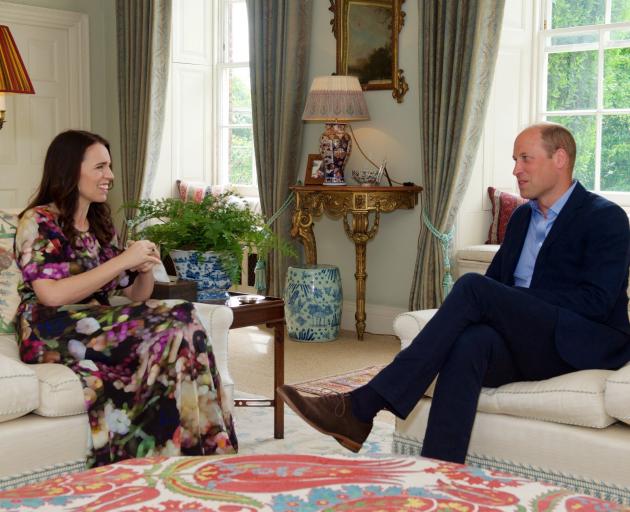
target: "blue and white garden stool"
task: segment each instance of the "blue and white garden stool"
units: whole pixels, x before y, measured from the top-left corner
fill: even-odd
[[[338,267],[331,265],[305,265],[288,267],[284,296],[285,304],[285,315],[288,333],[290,337],[298,341],[311,342],[319,342],[332,341],[338,337],[340,326],[342,302],[342,288],[340,274]]]

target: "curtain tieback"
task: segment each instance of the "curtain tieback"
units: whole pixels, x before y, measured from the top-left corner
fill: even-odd
[[[263,294],[266,289],[266,263],[263,258],[259,258],[256,263],[254,272],[255,278],[254,287],[256,288],[257,292]],[[292,190],[284,202],[265,224],[270,227],[279,217],[295,200],[295,194]]]
[[[450,261],[450,247],[454,234],[454,226],[446,233],[440,232],[431,222],[427,214],[426,209],[422,209],[422,218],[425,225],[429,230],[439,241],[442,251],[445,270],[442,282],[444,297],[446,297],[450,291],[453,285],[453,279],[451,274]]]

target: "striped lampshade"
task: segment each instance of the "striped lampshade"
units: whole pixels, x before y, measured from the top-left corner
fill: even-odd
[[[8,27],[0,24],[0,92],[34,94],[34,89],[16,45],[14,40]]]

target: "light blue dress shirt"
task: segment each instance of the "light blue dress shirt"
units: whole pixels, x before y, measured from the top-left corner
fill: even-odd
[[[530,200],[528,204],[530,205],[532,212],[528,229],[519,260],[514,272],[514,285],[529,288],[534,270],[535,263],[539,252],[558,215],[568,200],[576,185],[576,181],[574,179],[572,186],[548,209],[547,218],[545,218],[536,200]]]

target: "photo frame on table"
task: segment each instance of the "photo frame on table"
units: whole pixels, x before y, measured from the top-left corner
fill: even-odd
[[[309,154],[305,173],[304,184],[307,185],[316,185],[324,183],[325,173],[323,165],[323,157],[319,154]]]
[[[405,14],[402,10],[402,5],[406,0],[330,0],[329,10],[334,14],[331,23],[336,41],[336,74],[357,76],[364,90],[375,90],[392,89],[392,96],[400,104],[409,88],[405,79],[403,70],[398,68],[399,46],[399,35],[404,23]]]

